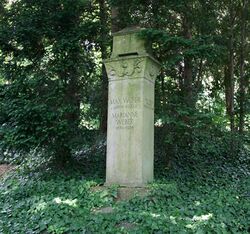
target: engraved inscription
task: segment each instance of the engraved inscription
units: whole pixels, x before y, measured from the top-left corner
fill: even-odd
[[[140,97],[119,97],[111,99],[110,100],[110,104],[113,105],[122,105],[133,104],[137,104],[141,102],[141,101]]]
[[[127,111],[121,112],[123,111],[119,112],[112,113],[112,117],[115,121],[115,125],[116,129],[133,129],[134,127],[134,121],[138,116],[138,112],[136,111]]]
[[[141,103],[141,99],[142,98],[134,96],[136,97],[121,97],[113,98],[109,100],[109,105],[110,103],[111,108],[115,110],[115,109],[126,108],[132,109],[134,108],[138,108],[138,104]]]
[[[141,97],[136,96],[132,97],[118,97],[112,98],[109,100],[110,110],[112,110],[111,117],[114,121],[115,127],[117,129],[133,129],[135,126],[135,121],[139,116],[138,111],[141,107],[141,106],[137,104],[143,104],[144,108],[153,109],[154,104],[152,100],[148,98],[142,99]]]

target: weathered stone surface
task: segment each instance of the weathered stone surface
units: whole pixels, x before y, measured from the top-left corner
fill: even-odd
[[[120,187],[122,188],[118,188],[117,201],[129,200],[136,196],[138,196],[142,198],[148,195],[149,191],[149,189],[147,188],[132,188]]]
[[[130,223],[128,222],[124,221],[120,223],[116,226],[122,228],[128,231],[131,230],[135,229],[137,226],[138,225],[134,223]]]
[[[142,198],[148,195],[150,190],[149,189],[148,187],[140,187],[142,188],[136,187],[120,187],[118,188],[117,189],[117,196],[114,197],[114,201],[117,202],[127,200],[129,200],[135,197],[136,196],[138,196]],[[97,187],[92,187],[89,189],[93,192],[103,192],[107,191],[107,186],[95,186]],[[104,208],[100,208],[96,210],[94,211],[97,212],[103,209]],[[104,213],[106,210],[107,209],[104,209]],[[103,207],[106,208],[108,207]]]
[[[159,63],[147,53],[145,44],[142,40],[138,38],[135,31],[123,31],[114,36],[114,50],[111,59],[104,61],[109,79],[108,127],[107,148],[107,158],[106,185],[115,184],[132,187],[140,187],[145,185],[153,180],[153,159],[154,137],[154,82],[159,70]]]
[[[0,177],[1,177],[5,174],[14,169],[15,169],[15,167],[7,164],[1,164],[0,167]]]
[[[113,39],[113,49],[111,57],[114,58],[131,54],[140,55],[147,54],[148,47],[145,41],[137,36],[137,35],[140,30],[139,28],[135,27],[130,27],[132,28],[127,28],[121,31],[117,32],[113,34],[114,38]]]
[[[94,210],[94,213],[99,214],[97,213],[106,214],[114,213],[114,209],[111,207],[104,207],[102,208],[101,208]]]

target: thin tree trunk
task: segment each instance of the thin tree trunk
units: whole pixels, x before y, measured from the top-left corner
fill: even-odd
[[[246,84],[245,73],[244,68],[245,68],[244,64],[245,56],[246,34],[246,16],[247,12],[248,0],[243,0],[242,12],[241,27],[241,40],[240,59],[240,74],[239,93],[240,94],[239,101],[239,132],[242,134],[244,131],[244,126],[245,108],[245,90]]]
[[[192,58],[185,56],[184,59],[184,65],[183,78],[183,82],[184,86],[183,87],[184,101],[187,106],[192,107],[193,105],[193,87],[192,82],[193,84],[192,63]],[[187,39],[192,39],[191,25],[187,17],[185,16],[184,15],[183,22],[183,26],[184,38]]]
[[[79,75],[77,69],[72,69],[70,70],[65,70],[58,74],[62,80],[65,80],[64,99],[64,104],[70,109],[64,114],[64,119],[67,123],[68,127],[70,131],[60,137],[55,143],[56,147],[55,152],[55,159],[58,165],[61,167],[72,161],[72,156],[70,147],[69,142],[70,140],[77,132],[80,121],[80,94],[79,79]],[[71,56],[72,60],[76,61],[79,59],[77,53],[72,52]]]
[[[192,108],[194,107],[193,90],[193,63],[192,58],[186,55],[184,57],[183,78],[183,88],[182,92],[184,104],[187,107]],[[193,128],[191,127],[192,125],[192,119],[191,119],[189,114],[185,114],[185,115],[181,117],[186,126],[185,133],[183,137],[183,146],[190,147],[191,147],[193,143],[192,140],[192,134]],[[188,40],[192,40],[192,28],[190,20],[187,16],[188,15],[184,15],[183,20],[183,37]]]
[[[102,27],[101,34],[100,38],[101,38],[100,42],[101,56],[102,60],[103,60],[107,59],[108,55],[107,50],[108,41],[109,27],[107,26],[108,18],[108,12],[107,5],[105,0],[98,0],[100,12],[99,14],[100,20]],[[100,132],[104,134],[106,134],[107,128],[107,116],[108,96],[108,79],[106,71],[104,64],[102,64],[102,71],[101,75],[102,89],[101,113],[100,128]]]
[[[203,60],[201,57],[200,62],[198,68],[198,72],[196,80],[196,86],[195,84],[196,89],[196,93],[200,93],[198,92],[200,91],[202,87],[202,83],[203,67]]]
[[[114,33],[120,30],[119,25],[119,8],[115,6],[113,6],[111,10],[111,29],[112,33]]]
[[[234,109],[234,32],[233,32],[235,17],[234,18],[232,13],[231,12],[230,32],[230,36],[228,46],[229,53],[228,56],[228,60],[227,64],[225,68],[225,72],[224,81],[225,89],[226,107],[227,113],[229,117],[230,123],[230,128],[232,132],[235,130],[235,126]]]

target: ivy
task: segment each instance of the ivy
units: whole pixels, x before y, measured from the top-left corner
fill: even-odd
[[[0,233],[7,233],[94,233],[98,232],[105,233],[206,233],[214,232],[219,233],[248,233],[250,221],[249,191],[249,165],[244,163],[237,165],[225,164],[221,162],[225,166],[204,164],[200,161],[196,161],[199,172],[193,170],[190,163],[183,167],[184,173],[180,174],[171,170],[163,176],[158,172],[156,181],[149,186],[149,191],[144,197],[136,196],[130,200],[124,201],[117,201],[117,195],[118,187],[107,188],[100,186],[103,181],[88,175],[94,174],[93,170],[100,171],[100,167],[96,167],[96,161],[89,165],[89,173],[82,174],[82,168],[70,170],[66,173],[55,172],[53,168],[49,169],[47,162],[43,166],[48,167],[47,172],[40,169],[41,164],[22,164],[17,171],[1,179],[0,190]],[[99,212],[104,208],[112,211],[109,212]],[[248,166],[243,170],[244,164]]]

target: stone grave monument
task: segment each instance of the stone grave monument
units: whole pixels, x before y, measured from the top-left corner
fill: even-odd
[[[137,28],[128,28],[114,34],[113,43],[113,51],[110,59],[104,61],[109,80],[108,118],[107,145],[106,185],[115,184],[128,187],[143,187],[149,182],[153,182],[154,132],[154,88],[155,80],[160,68],[159,64],[149,53],[147,43],[137,35],[141,29]]]

